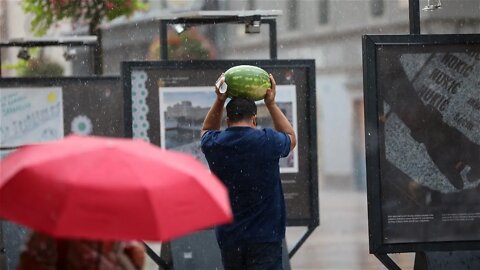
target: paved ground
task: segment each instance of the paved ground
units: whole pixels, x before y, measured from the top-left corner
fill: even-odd
[[[387,269],[373,256],[368,253],[367,201],[365,192],[348,190],[335,188],[320,190],[320,225],[301,247],[294,256],[291,261],[292,270],[368,270]],[[413,269],[414,254],[396,254],[390,257],[404,270]],[[293,228],[289,227],[287,230],[287,242],[290,247],[296,243],[306,229],[302,228]],[[159,269],[150,261],[147,270]]]
[[[368,253],[368,234],[367,211],[367,201],[365,192],[338,190],[327,190],[320,190],[320,225],[308,239],[291,260],[292,269],[297,270],[363,270],[386,269],[374,256]],[[403,269],[413,269],[414,254],[396,254],[391,258]],[[297,241],[299,233],[298,229],[289,229],[287,236],[287,242]]]

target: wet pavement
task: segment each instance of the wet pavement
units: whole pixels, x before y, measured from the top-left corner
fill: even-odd
[[[324,189],[320,191],[320,225],[312,234],[293,257],[291,260],[291,267],[295,270],[365,270],[387,269],[377,259],[374,255],[369,254],[368,247],[367,192],[359,191],[328,189]],[[413,269],[414,254],[410,253],[403,254],[394,254],[390,256],[402,269]],[[304,230],[297,228],[289,228],[287,232],[287,243],[296,242]]]
[[[291,270],[368,270],[387,269],[378,260],[374,255],[369,254],[368,245],[367,195],[365,191],[357,191],[349,189],[327,188],[322,188],[319,193],[320,195],[320,224],[296,253],[291,260]],[[414,254],[409,253],[403,254],[394,254],[389,256],[404,270],[413,269]],[[290,249],[297,242],[307,229],[300,227],[289,227],[287,230],[287,243]],[[148,263],[147,270],[151,270],[158,269],[149,258]],[[159,246],[155,244],[154,248],[159,250]]]

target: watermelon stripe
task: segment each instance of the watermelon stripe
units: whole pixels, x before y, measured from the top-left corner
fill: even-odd
[[[239,65],[241,66],[236,66],[229,69],[225,72],[225,81],[228,87],[227,90],[227,96],[234,97],[238,96],[248,98],[255,100],[260,100],[264,98],[267,89],[271,87],[268,73],[264,70],[258,67],[247,65]]]

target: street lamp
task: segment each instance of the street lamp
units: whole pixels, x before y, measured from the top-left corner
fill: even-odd
[[[30,53],[29,53],[27,48],[23,47],[19,50],[19,51],[17,55],[17,57],[20,59],[24,59],[22,60],[28,61],[31,57]]]
[[[77,54],[77,50],[73,48],[65,48],[63,55],[63,56],[66,61],[70,61],[76,58]]]
[[[443,8],[442,7],[441,0],[427,0],[427,5],[422,9],[425,11],[432,11]]]
[[[260,33],[261,20],[252,20],[252,21],[246,22],[245,25],[245,33],[249,33],[247,34],[254,33]]]
[[[179,34],[183,33],[187,28],[185,24],[174,24],[173,27],[176,33]]]

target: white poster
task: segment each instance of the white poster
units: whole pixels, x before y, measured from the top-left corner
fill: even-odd
[[[48,141],[58,139],[64,136],[63,114],[62,89],[59,87],[33,87],[31,88],[2,88],[0,92],[0,147],[4,148],[15,147],[23,145]],[[1,150],[0,157],[3,157],[7,151]]]

